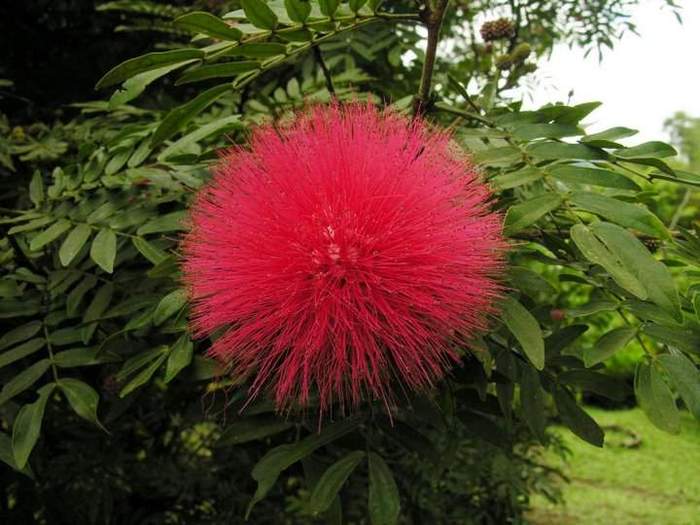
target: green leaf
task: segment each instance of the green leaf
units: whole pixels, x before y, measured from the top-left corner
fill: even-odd
[[[580,438],[597,447],[602,447],[604,442],[604,433],[598,425],[576,402],[574,398],[568,390],[560,387],[554,391],[554,400],[562,422],[576,435]]]
[[[613,152],[617,157],[622,159],[645,158],[664,158],[678,155],[675,149],[669,145],[658,141],[651,141],[633,147],[620,149]]]
[[[243,34],[240,30],[230,26],[219,18],[209,13],[199,11],[185,14],[177,18],[173,21],[174,25],[190,31],[197,32],[222,40],[229,41],[238,41]]]
[[[512,297],[506,297],[502,302],[502,319],[504,323],[520,344],[525,354],[533,365],[539,370],[543,370],[545,361],[544,343],[541,329],[537,321],[525,307]]]
[[[63,266],[68,266],[79,252],[91,235],[92,229],[88,224],[79,224],[67,235],[59,250],[59,258]]]
[[[281,445],[268,451],[254,467],[251,474],[258,484],[257,489],[248,507],[246,514],[247,519],[256,503],[262,500],[276,482],[280,474],[290,466],[313,452],[317,449],[341,437],[355,429],[364,419],[358,415],[326,426],[319,434],[313,434],[296,443]]]
[[[287,13],[292,21],[303,24],[308,18],[311,11],[311,3],[307,0],[285,0],[284,2]]]
[[[97,411],[99,400],[99,396],[97,392],[87,384],[79,380],[70,378],[63,378],[58,383],[59,387],[65,396],[75,413],[82,418],[96,425],[101,428],[104,428],[97,417]]]
[[[177,211],[156,217],[142,226],[137,231],[137,235],[145,235],[153,233],[159,233],[185,230],[185,226],[183,223],[185,216],[185,211]]]
[[[101,268],[108,273],[112,273],[116,256],[116,246],[117,242],[115,232],[108,228],[102,228],[93,240],[90,251],[90,258]]]
[[[548,106],[537,111],[544,112],[548,110],[552,111],[553,113],[552,117],[555,122],[565,124],[577,124],[603,103],[599,102],[587,102],[570,107],[564,106]]]
[[[356,13],[358,13],[365,3],[367,3],[367,0],[349,0],[349,6],[352,11]]]
[[[277,56],[285,55],[287,50],[286,45],[278,42],[251,42],[240,46],[231,51],[230,54],[237,56],[241,56],[249,58],[258,58],[262,59]]]
[[[173,136],[196,116],[222,96],[232,90],[230,83],[225,83],[211,88],[201,93],[196,97],[190,101],[170,111],[155,131],[151,139],[150,145],[154,147]]]
[[[133,237],[132,242],[135,248],[148,260],[153,264],[156,265],[168,258],[168,254],[167,253],[145,239],[140,237]]]
[[[55,240],[68,230],[71,226],[71,222],[65,219],[61,219],[33,238],[30,243],[29,247],[31,251],[36,251]]]
[[[278,21],[277,17],[271,9],[261,0],[241,0],[241,5],[249,22],[259,28],[267,30],[275,30]]]
[[[0,392],[0,406],[5,403],[31,386],[50,368],[50,361],[47,359],[42,359],[16,375],[5,384]]]
[[[368,510],[370,521],[372,525],[395,525],[398,521],[400,510],[400,495],[393,475],[390,469],[383,459],[377,454],[370,452],[368,456],[369,464],[369,485]]]
[[[639,363],[636,370],[634,382],[635,392],[640,406],[652,423],[659,428],[670,433],[678,433],[680,429],[680,418],[673,395],[656,368],[645,363]]]
[[[523,418],[535,437],[542,443],[546,443],[546,432],[547,416],[545,410],[545,399],[539,378],[538,372],[533,368],[529,366],[522,366],[522,371],[520,387],[521,391],[520,399],[522,408]]]
[[[547,193],[511,207],[506,214],[504,229],[505,235],[511,235],[534,223],[547,213],[551,212],[559,206],[562,202],[562,197],[554,193]]]
[[[141,73],[129,78],[114,92],[109,101],[110,108],[115,108],[128,102],[138,97],[151,83],[160,78],[177,69],[197,61],[197,58],[179,62]]]
[[[96,89],[99,89],[122,82],[138,74],[168,65],[188,61],[194,59],[203,59],[205,55],[203,51],[198,49],[177,49],[175,50],[149,53],[142,56],[130,59],[118,65],[104,75],[97,83]]]
[[[120,361],[122,359],[106,352],[99,352],[99,347],[85,347],[83,348],[75,348],[59,352],[54,354],[53,363],[57,366],[63,368],[69,368],[83,366],[87,366]]]
[[[167,356],[165,352],[167,347],[158,348],[158,353],[156,358],[123,387],[119,394],[119,396],[123,398],[140,387],[147,383],[165,360]]]
[[[42,326],[41,321],[33,321],[26,324],[22,325],[7,332],[0,338],[0,350],[3,350],[16,344],[24,341],[32,337],[38,333]]]
[[[569,385],[604,396],[610,399],[622,402],[626,399],[630,391],[624,381],[617,379],[606,374],[589,370],[576,369],[574,370],[567,370],[559,374],[558,379],[561,383]]]
[[[232,129],[242,129],[245,127],[240,120],[240,116],[236,115],[232,115],[224,118],[215,120],[198,128],[192,132],[184,136],[163,150],[158,157],[159,160],[165,160],[172,156],[184,153],[194,144],[212,135],[220,135]]]
[[[46,405],[51,393],[56,385],[52,383],[44,386],[38,390],[39,397],[36,401],[21,408],[13,424],[12,444],[14,459],[16,464],[19,469],[23,469],[27,463],[29,457],[39,437]]]
[[[629,231],[616,225],[604,222],[598,222],[591,225],[592,230],[611,252],[615,254],[624,266],[632,272],[647,290],[647,295],[650,300],[673,315],[676,320],[681,322],[683,318],[678,293],[675,282],[668,268],[662,263],[654,258],[645,246]]]
[[[593,213],[622,226],[635,229],[643,233],[656,237],[669,238],[669,234],[662,222],[644,206],[625,202],[609,197],[593,193],[583,192],[573,192],[570,198],[572,204],[586,211]]]
[[[96,285],[98,281],[96,277],[92,275],[87,275],[68,295],[66,302],[66,308],[68,316],[72,316],[76,314],[82,300],[86,293]]]
[[[153,315],[153,321],[156,326],[163,324],[168,319],[177,313],[187,302],[187,296],[184,289],[177,289],[163,297],[157,306]]]
[[[558,124],[537,123],[533,124],[527,124],[516,127],[513,131],[513,136],[517,139],[523,141],[529,141],[538,138],[559,138],[571,136],[583,135],[583,130],[577,126],[568,124]]]
[[[645,300],[648,295],[646,288],[631,271],[623,265],[620,261],[593,233],[589,228],[582,224],[575,224],[570,231],[570,235],[572,240],[583,254],[590,262],[602,266],[619,285],[626,290],[641,299]]]
[[[248,417],[232,424],[226,427],[222,433],[217,445],[220,446],[230,446],[257,440],[280,433],[290,428],[294,425],[287,421],[281,420],[276,417],[262,416],[260,417]]]
[[[82,319],[85,324],[81,330],[81,339],[84,344],[87,344],[91,338],[97,326],[97,322],[90,323],[99,319],[105,312],[111,301],[114,288],[114,284],[109,282],[98,289],[95,295],[85,311]]]
[[[627,190],[641,191],[641,188],[633,181],[621,174],[608,170],[602,169],[568,165],[557,165],[552,167],[548,170],[554,178],[563,182],[570,184],[583,184]]]
[[[340,0],[318,0],[320,9],[322,14],[329,17],[333,17],[339,6]]]
[[[603,131],[585,136],[581,140],[581,142],[588,143],[593,143],[599,146],[601,145],[596,143],[608,143],[632,136],[638,133],[638,131],[633,129],[622,127],[614,127]],[[618,146],[610,146],[614,148]]]
[[[309,504],[312,513],[317,514],[324,512],[328,510],[339,492],[353,471],[365,456],[365,451],[355,451],[349,453],[329,467],[323,474],[316,484],[311,494]]]
[[[599,338],[592,348],[588,349],[584,352],[584,362],[586,367],[591,367],[606,360],[619,350],[623,348],[634,338],[637,333],[637,329],[633,327],[621,327],[609,331]]]
[[[663,354],[657,356],[657,360],[667,372],[672,382],[688,409],[694,416],[695,418],[700,420],[700,372],[692,361],[682,354]]]
[[[193,344],[186,333],[178,339],[170,351],[166,365],[165,380],[166,383],[170,382],[179,372],[185,368],[192,362],[193,352]]]
[[[538,168],[528,167],[512,172],[496,176],[489,180],[490,183],[502,190],[518,187],[535,181],[540,179],[544,176],[544,172]]]
[[[29,196],[31,201],[35,207],[39,207],[43,202],[45,197],[44,192],[44,187],[43,178],[39,170],[35,170],[29,185]]]
[[[237,61],[235,62],[229,62],[206,65],[191,69],[178,78],[174,85],[179,85],[214,78],[225,78],[235,76],[239,74],[255,70],[260,68],[261,64],[256,61]]]
[[[527,151],[530,155],[538,160],[574,159],[587,160],[604,160],[609,157],[604,151],[581,144],[570,144],[558,142],[538,142],[527,147]]]
[[[23,469],[19,469],[15,461],[12,446],[12,439],[6,434],[0,431],[0,460],[9,466],[14,470],[18,471],[31,478],[33,478],[33,473],[27,464]]]
[[[10,350],[8,350],[0,354],[0,368],[1,368],[32,354],[44,347],[46,341],[42,338],[34,338]]]
[[[676,326],[666,326],[655,323],[647,323],[642,326],[642,332],[646,335],[671,346],[685,351],[689,353],[697,353],[700,346],[700,334],[695,330],[687,329]]]

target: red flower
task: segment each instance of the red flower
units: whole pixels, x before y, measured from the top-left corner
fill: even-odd
[[[390,399],[397,383],[413,390],[428,388],[441,378],[457,355],[456,345],[485,328],[500,288],[494,278],[502,264],[501,216],[488,211],[489,194],[469,161],[455,149],[448,134],[367,105],[316,107],[282,128],[262,127],[253,134],[250,149],[233,148],[221,161],[210,184],[200,194],[191,208],[191,229],[184,241],[184,275],[193,304],[193,327],[199,336],[226,329],[211,347],[211,354],[228,364],[236,376],[252,377],[251,397],[266,389],[273,389],[278,409],[307,403],[311,394],[316,392],[323,412],[333,403],[356,405],[363,397]]]

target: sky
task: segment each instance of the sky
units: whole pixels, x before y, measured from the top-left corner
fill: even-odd
[[[632,19],[637,26],[640,37],[630,33],[625,34],[612,51],[607,50],[601,63],[595,51],[585,58],[583,51],[562,46],[557,47],[550,58],[542,60],[536,75],[541,79],[530,95],[524,97],[525,107],[535,108],[549,102],[568,100],[569,90],[574,89],[572,103],[599,101],[604,104],[587,118],[589,133],[615,126],[624,126],[639,130],[640,134],[632,138],[633,142],[652,140],[668,140],[668,135],[663,128],[663,121],[678,110],[700,118],[700,0],[679,0],[683,22],[681,26],[668,8],[661,8],[661,0],[643,0],[633,9]]]

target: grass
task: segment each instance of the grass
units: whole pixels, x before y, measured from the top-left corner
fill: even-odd
[[[683,428],[680,435],[669,435],[655,428],[639,409],[612,412],[590,408],[589,413],[603,426],[615,425],[634,432],[642,439],[637,447],[629,448],[622,444],[631,437],[619,431],[606,432],[606,445],[602,450],[588,445],[565,430],[560,431],[566,445],[573,453],[564,461],[553,456],[552,462],[561,468],[572,482],[562,487],[566,503],[556,506],[539,497],[533,503],[533,510],[528,517],[531,523],[537,525],[565,525],[569,524],[592,525],[700,525],[700,424],[687,413],[683,413]]]

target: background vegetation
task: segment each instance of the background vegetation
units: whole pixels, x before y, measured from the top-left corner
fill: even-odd
[[[660,142],[635,143],[635,131],[613,122],[608,129],[588,130],[584,122],[599,104],[551,105],[523,112],[511,89],[537,80],[536,60],[562,41],[603,55],[624,30],[635,30],[626,15],[636,0],[611,0],[582,4],[576,0],[364,1],[244,0],[170,4],[131,0],[95,4],[86,0],[33,1],[0,7],[6,53],[0,71],[0,213],[0,317],[4,323],[0,346],[0,519],[5,523],[240,523],[245,515],[252,523],[500,523],[542,519],[542,499],[559,503],[564,477],[590,479],[588,456],[602,457],[604,430],[581,406],[583,400],[609,407],[639,404],[651,424],[673,434],[700,416],[699,238],[697,231],[698,120],[683,114],[668,120],[675,148]],[[511,245],[507,283],[511,291],[491,332],[464,350],[463,364],[435,391],[406,398],[390,417],[381,406],[366,403],[355,415],[319,425],[313,405],[282,418],[265,399],[241,411],[246,389],[204,356],[210,341],[192,341],[187,330],[187,305],[179,282],[178,240],[190,196],[205,182],[219,147],[245,141],[252,126],[333,99],[369,99],[408,114],[415,113],[453,130],[455,140],[473,155],[496,194]],[[573,449],[572,473],[562,471],[555,458]],[[638,462],[647,466],[660,459],[654,444]],[[623,483],[611,468],[604,479],[619,490]],[[575,506],[582,491],[563,489]],[[534,497],[540,511],[526,514]],[[674,3],[658,1],[673,16]],[[607,425],[607,414],[590,412]]]

